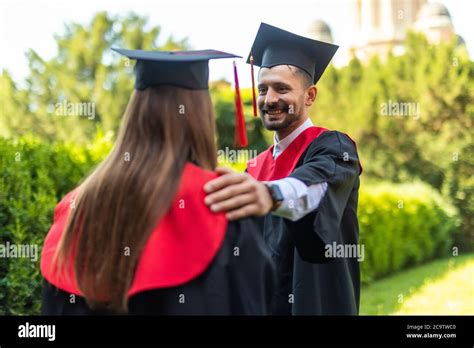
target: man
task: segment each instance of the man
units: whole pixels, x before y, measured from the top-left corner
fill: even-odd
[[[308,109],[314,103],[317,93],[315,85],[337,50],[337,46],[305,38],[266,24],[262,23],[255,39],[249,60],[253,58],[254,64],[261,67],[258,77],[258,106],[263,123],[267,129],[275,131],[274,145],[248,163],[247,172],[238,174],[223,168],[217,169],[222,175],[203,187],[208,194],[205,201],[213,211],[226,211],[230,220],[252,215],[263,216],[263,237],[277,265],[278,285],[273,297],[272,314],[280,315],[357,315],[359,310],[360,274],[357,256],[338,253],[334,249],[357,247],[358,239],[357,209],[360,167],[356,146],[348,136],[339,132],[313,126],[308,116]]]

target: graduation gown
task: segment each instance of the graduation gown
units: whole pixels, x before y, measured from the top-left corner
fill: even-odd
[[[275,161],[272,155],[273,146],[248,163],[247,172],[257,179],[264,181],[293,177],[309,185],[326,182],[328,187],[317,209],[295,222],[269,214],[261,221],[264,239],[276,263],[277,271],[277,287],[272,300],[272,314],[279,315],[357,315],[359,308],[360,286],[360,276],[359,263],[356,257],[346,257],[330,258],[326,257],[326,245],[358,245],[358,227],[357,212],[360,166],[355,143],[346,134],[317,127],[311,127],[302,132]]]
[[[204,203],[205,194],[203,190],[204,183],[216,177],[215,173],[206,171],[188,162],[184,169],[179,188],[170,209],[152,232],[141,254],[132,284],[128,293],[129,314],[152,315],[264,315],[268,314],[276,280],[274,265],[264,243],[256,223],[253,219],[249,218],[229,223],[223,214],[216,214],[211,212]],[[42,315],[90,315],[115,314],[106,310],[93,310],[89,308],[75,281],[73,266],[65,276],[52,271],[52,259],[63,231],[69,210],[69,202],[77,193],[77,189],[65,197],[56,207],[54,221],[44,243],[41,260],[41,272],[44,278],[42,297]]]

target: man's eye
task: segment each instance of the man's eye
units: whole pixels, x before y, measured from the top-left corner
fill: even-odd
[[[279,92],[286,92],[288,90],[287,87],[281,86],[283,87],[280,87],[278,88]]]
[[[262,88],[259,88],[258,90],[259,94],[263,94],[266,93],[266,89]]]

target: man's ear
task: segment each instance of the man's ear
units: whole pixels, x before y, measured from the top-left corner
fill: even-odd
[[[317,94],[317,87],[313,85],[313,86],[308,87],[307,92],[306,90],[305,105],[307,106],[311,106],[315,101]]]

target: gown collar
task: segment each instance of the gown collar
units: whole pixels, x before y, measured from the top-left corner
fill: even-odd
[[[288,147],[302,132],[311,127],[313,127],[313,124],[310,118],[307,118],[305,122],[303,123],[286,137],[284,139],[280,140],[279,140],[275,131],[274,135],[273,158],[275,159],[284,151],[288,148]]]

